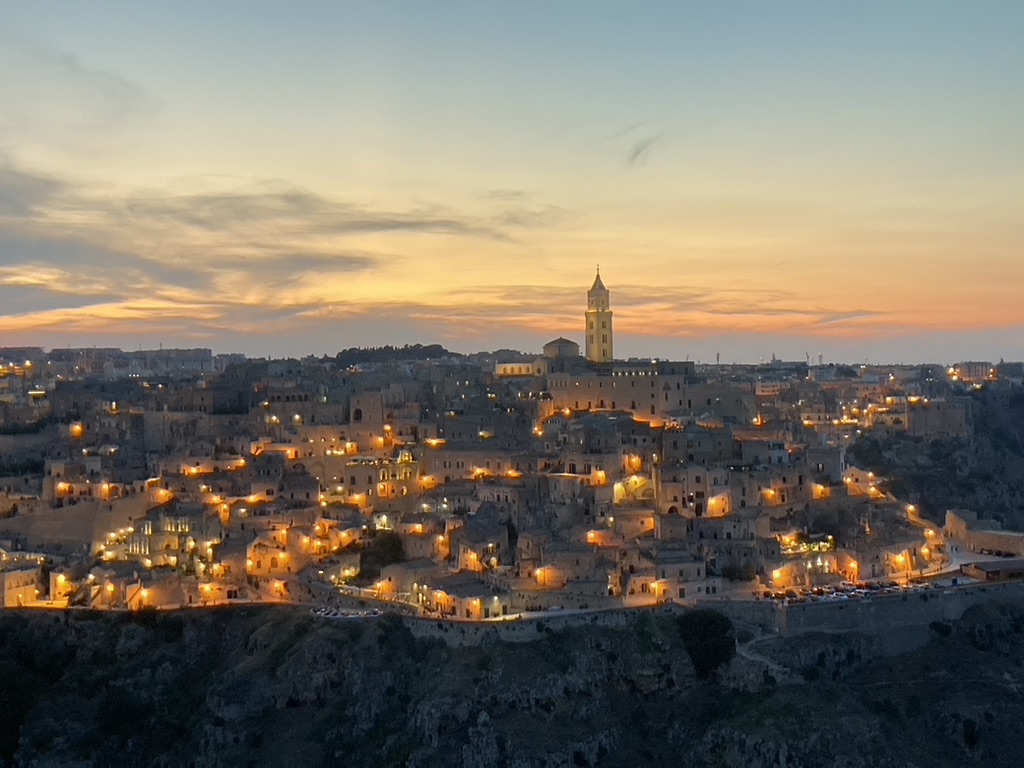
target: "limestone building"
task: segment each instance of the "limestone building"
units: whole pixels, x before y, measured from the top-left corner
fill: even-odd
[[[594,283],[588,292],[588,307],[586,313],[586,359],[592,363],[610,363],[613,359],[613,345],[612,312],[610,308],[610,295],[603,283],[598,269]]]

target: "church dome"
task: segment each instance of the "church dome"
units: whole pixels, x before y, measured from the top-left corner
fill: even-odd
[[[580,353],[580,347],[578,343],[563,337],[560,337],[545,344],[543,348],[543,357],[551,359],[573,357],[579,357]]]

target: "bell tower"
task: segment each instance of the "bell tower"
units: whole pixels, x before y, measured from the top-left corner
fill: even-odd
[[[589,362],[598,363],[607,363],[613,361],[613,347],[612,312],[610,308],[610,294],[602,282],[598,266],[595,280],[587,295],[588,303],[586,314],[586,358]]]

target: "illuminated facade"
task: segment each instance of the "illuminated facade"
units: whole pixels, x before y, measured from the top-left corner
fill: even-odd
[[[695,401],[688,385],[694,374],[694,362],[628,361],[587,370],[548,374],[548,388],[555,408],[574,410],[628,410],[636,416],[659,423],[677,411],[686,411],[701,407],[703,400]]]
[[[612,312],[610,308],[610,295],[603,283],[598,270],[594,283],[588,292],[588,307],[586,313],[586,359],[592,363],[610,363],[613,359],[613,345]]]

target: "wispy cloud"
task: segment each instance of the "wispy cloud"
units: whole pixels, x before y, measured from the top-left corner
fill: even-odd
[[[24,217],[32,215],[39,206],[49,201],[55,195],[64,189],[64,185],[56,179],[46,176],[32,173],[16,168],[7,156],[0,154],[0,217]]]
[[[665,133],[658,133],[646,137],[635,142],[633,144],[627,153],[625,160],[626,165],[631,167],[646,164],[653,147],[664,138]]]
[[[611,141],[621,138],[639,129],[647,124],[646,122],[635,122],[617,130],[606,137],[606,140]]]
[[[29,172],[5,156],[0,167],[0,302],[0,331],[22,333],[33,329],[73,333],[116,333],[119,322],[136,329],[189,328],[191,334],[234,332],[267,333],[289,328],[298,332],[336,320],[388,313],[419,323],[417,306],[382,299],[390,282],[407,298],[410,286],[400,276],[403,270],[423,274],[431,271],[413,255],[448,248],[458,240],[463,250],[507,248],[524,232],[532,235],[565,219],[562,209],[510,194],[493,195],[470,211],[430,203],[399,211],[337,200],[275,181],[244,184],[226,180],[233,188],[223,192],[182,194],[171,190],[129,195],[88,188]]]
[[[533,194],[525,190],[517,189],[492,189],[479,193],[478,198],[486,200],[495,200],[507,202],[521,202],[531,197]]]
[[[9,149],[24,146],[44,146],[48,148],[96,151],[100,147],[113,145],[117,138],[115,131],[130,121],[154,113],[158,101],[148,92],[136,84],[117,75],[87,66],[66,52],[0,32],[0,83],[0,144]]]
[[[155,224],[166,223],[211,233],[220,233],[255,227],[261,230],[283,226],[295,234],[341,235],[398,232],[417,232],[503,239],[508,235],[485,220],[460,217],[452,211],[437,209],[421,209],[406,211],[377,210],[351,203],[340,202],[296,189],[262,189],[258,187],[225,194],[205,194],[153,197],[136,197],[113,202],[105,213],[112,218],[124,217],[128,221],[138,224]]]

